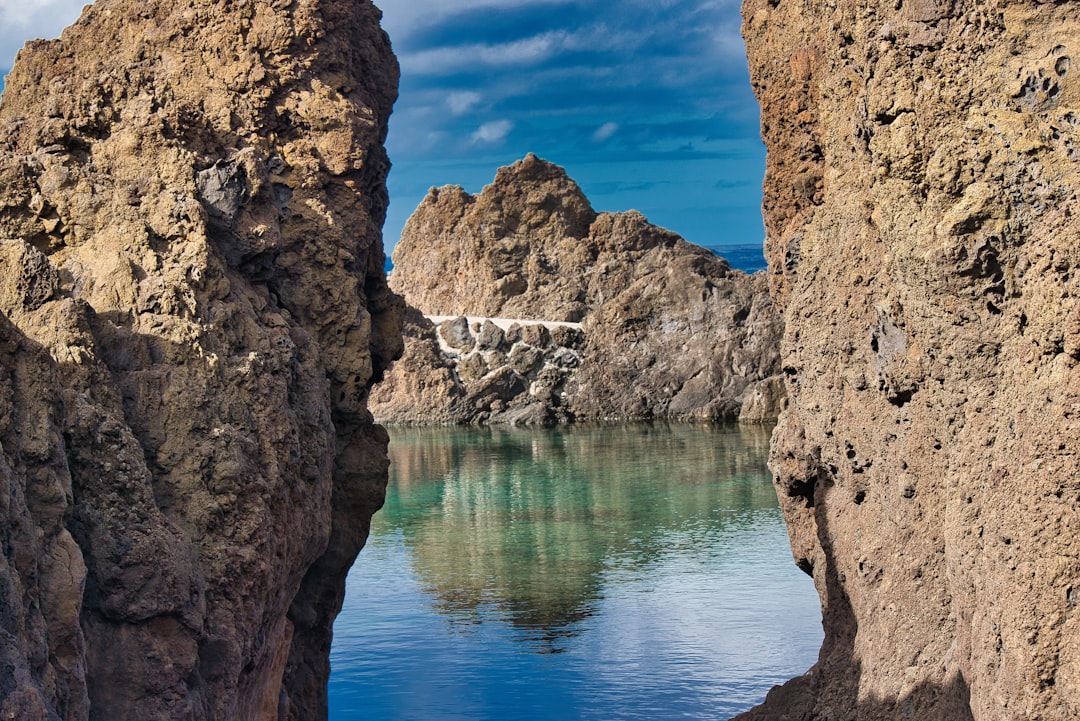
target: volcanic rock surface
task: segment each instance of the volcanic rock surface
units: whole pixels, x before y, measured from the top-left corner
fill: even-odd
[[[787,322],[781,354],[790,401],[775,433],[771,463],[798,564],[813,575],[823,603],[826,636],[819,661],[809,674],[776,691],[746,719],[899,719],[996,721],[1080,718],[1080,241],[1080,135],[1080,17],[1076,3],[1006,0],[973,3],[942,0],[746,0],[743,27],[769,155],[764,200],[772,293]]]
[[[576,420],[670,418],[707,420],[736,419],[759,422],[774,419],[783,400],[778,361],[778,343],[782,327],[768,294],[765,277],[732,270],[724,260],[647,221],[640,213],[595,213],[580,189],[561,168],[532,155],[498,172],[494,182],[474,197],[456,185],[432,190],[410,219],[395,251],[391,285],[416,311],[406,325],[406,354],[372,395],[372,410],[379,420],[400,423],[552,423]],[[437,330],[423,315],[462,317]],[[515,329],[494,327],[491,318],[518,319]],[[580,327],[544,327],[540,322],[580,323]]]
[[[330,625],[340,607],[345,573],[366,537],[368,520],[382,501],[386,476],[385,436],[366,411],[368,389],[401,348],[402,302],[386,288],[381,237],[388,163],[382,145],[397,86],[397,66],[374,5],[363,0],[303,0],[251,3],[204,0],[98,0],[58,41],[30,43],[18,56],[0,103],[0,716],[25,721],[100,719],[325,719]]]

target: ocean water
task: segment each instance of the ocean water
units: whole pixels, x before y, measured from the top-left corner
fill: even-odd
[[[821,641],[820,610],[811,580],[795,568],[767,468],[768,431],[758,428],[645,424],[554,429],[391,429],[391,482],[385,508],[376,515],[370,540],[352,571],[331,654],[330,719],[346,720],[725,719],[760,702],[770,687],[806,670],[814,661]]]
[[[707,246],[714,254],[724,258],[733,269],[740,270],[750,274],[767,268],[763,247],[761,243],[754,244],[741,244],[718,246]]]

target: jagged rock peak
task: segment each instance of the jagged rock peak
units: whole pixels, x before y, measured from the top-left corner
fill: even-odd
[[[0,495],[0,717],[32,721],[107,719],[325,719],[330,632],[351,560],[362,545],[370,516],[381,503],[386,477],[385,434],[371,422],[366,403],[372,384],[401,350],[402,303],[386,286],[381,235],[389,164],[383,146],[399,73],[376,7],[366,0],[223,2],[216,0],[97,0],[59,40],[30,42],[19,54],[0,102]]]
[[[578,238],[585,236],[596,217],[596,213],[579,187],[566,173],[563,168],[529,153],[525,158],[497,171],[494,182],[484,188],[477,201],[476,212],[483,213],[493,211],[502,213],[506,223],[504,230],[511,233],[548,232]]]
[[[634,275],[633,262],[650,257],[655,260],[666,254],[707,259],[721,274],[729,270],[725,262],[667,230],[650,224],[640,212],[596,213],[577,184],[569,178],[563,168],[531,155],[497,171],[495,180],[478,195],[469,197],[458,185],[431,191],[408,221],[394,255],[393,288],[423,312],[438,315],[464,314],[575,322],[621,291]]]
[[[452,185],[441,188],[432,188],[424,202],[446,212],[456,210],[461,214],[467,213],[489,219],[496,217],[503,221],[490,232],[498,236],[517,233],[534,232],[544,228],[553,233],[578,238],[584,238],[597,215],[578,185],[568,177],[564,169],[531,153],[522,160],[498,169],[495,180],[484,188],[481,194],[474,196],[468,194],[459,186]],[[409,221],[421,221],[422,217],[415,214]],[[413,235],[407,225],[404,236]]]
[[[569,186],[581,194],[576,183],[570,178],[563,167],[539,157],[533,153],[528,153],[523,159],[497,169],[495,180],[489,187],[495,188],[505,185],[515,185],[533,182],[542,182],[551,181]]]

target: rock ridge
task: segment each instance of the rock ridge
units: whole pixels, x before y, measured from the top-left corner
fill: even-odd
[[[325,719],[330,635],[349,566],[366,537],[368,520],[382,502],[386,476],[385,432],[373,424],[366,406],[370,388],[401,349],[402,302],[386,286],[380,231],[386,208],[386,125],[397,91],[397,65],[372,3],[353,0],[223,3],[212,0],[97,0],[59,40],[31,42],[20,52],[0,102],[0,545],[0,716],[28,721],[102,719]]]
[[[547,424],[586,420],[659,419],[773,421],[783,400],[777,345],[782,326],[768,296],[764,274],[749,275],[731,269],[724,260],[647,221],[639,212],[597,213],[563,168],[531,155],[497,172],[494,182],[474,197],[456,185],[432,190],[409,220],[395,252],[390,284],[415,309],[405,326],[406,353],[372,397],[372,410],[378,420],[393,423],[516,423]],[[482,320],[470,324],[465,317],[520,319],[520,328],[508,332]],[[580,323],[580,332],[545,330],[541,323]],[[450,316],[437,327],[422,316]],[[449,347],[438,339],[455,338]]]

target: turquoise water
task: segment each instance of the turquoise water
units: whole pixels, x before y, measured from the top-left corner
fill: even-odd
[[[767,468],[767,430],[674,425],[633,425],[543,430],[507,429],[392,429],[391,478],[386,507],[375,518],[371,538],[350,575],[346,602],[335,628],[330,699],[332,720],[723,719],[760,702],[770,687],[806,670],[815,661],[821,638],[819,605],[810,579],[794,568]]]

